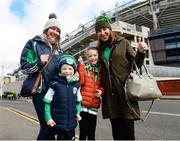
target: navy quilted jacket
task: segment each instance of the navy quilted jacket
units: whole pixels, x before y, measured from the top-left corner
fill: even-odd
[[[57,75],[52,81],[50,86],[55,92],[53,99],[51,103],[51,112],[52,118],[55,122],[56,124],[56,128],[63,130],[67,130],[76,128],[77,124],[76,117],[76,112],[77,114],[76,108],[77,94],[78,90],[80,87],[80,83],[78,82],[74,82],[69,85],[67,82],[66,78],[59,75]]]

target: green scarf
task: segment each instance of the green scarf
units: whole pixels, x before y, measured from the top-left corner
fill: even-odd
[[[77,71],[72,77],[66,78],[68,83],[69,84],[70,84],[74,82],[79,80],[79,75]]]
[[[106,62],[109,63],[109,59],[112,45],[111,45],[110,41],[106,41],[105,43],[104,41],[102,45],[104,50],[103,51],[103,55]]]
[[[103,52],[104,57],[107,63],[108,62],[109,64],[110,51],[111,49],[109,47],[105,47],[104,51]]]
[[[90,77],[90,71],[93,71],[94,73],[94,77],[95,83],[97,81],[98,77],[98,72],[99,66],[100,65],[96,64],[92,66],[89,64],[88,63],[85,67],[85,68],[88,72],[88,77]]]

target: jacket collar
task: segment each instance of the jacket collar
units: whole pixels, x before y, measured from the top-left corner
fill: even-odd
[[[125,38],[119,35],[116,37],[116,42],[120,42],[121,40],[125,39]]]

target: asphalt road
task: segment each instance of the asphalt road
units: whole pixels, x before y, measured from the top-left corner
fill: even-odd
[[[154,104],[150,114],[147,120],[144,122],[139,121],[135,122],[135,129],[136,139],[139,140],[179,140],[180,138],[180,133],[179,135],[180,127],[180,104],[179,100],[159,100],[154,102]],[[31,120],[27,120],[26,118],[26,122],[25,122],[23,117],[16,114],[12,112],[11,112],[7,114],[9,115],[3,115],[3,116],[7,116],[6,118],[6,122],[2,121],[2,115],[0,121],[0,133],[2,133],[12,128],[15,129],[14,132],[14,138],[11,135],[11,138],[7,136],[3,137],[2,138],[0,134],[0,139],[4,139],[5,140],[10,139],[35,139],[38,131],[39,125],[33,121]],[[96,138],[98,140],[112,140],[111,127],[109,120],[103,120],[101,116],[101,110],[99,110],[98,121],[97,125]],[[8,101],[2,100],[4,101],[0,101],[0,107],[12,107],[30,115],[33,117],[36,117],[36,115],[31,102],[21,101]],[[17,132],[21,130],[29,130],[30,133],[31,131],[31,136],[26,135],[26,136],[21,137],[17,137],[16,131]],[[140,104],[142,111],[143,115],[145,113],[148,107],[149,102],[141,102]],[[15,121],[11,123],[13,124],[8,124],[8,120],[13,120],[11,119],[20,121],[21,125],[17,127],[15,127],[17,122]],[[77,130],[76,134],[78,134],[78,128],[77,126]],[[0,113],[2,114],[2,110],[1,108]],[[18,129],[15,128],[20,128]]]

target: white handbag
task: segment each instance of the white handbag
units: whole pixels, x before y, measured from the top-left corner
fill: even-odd
[[[157,83],[155,79],[152,74],[148,71],[145,65],[143,65],[145,71],[144,73],[140,73],[140,70],[138,69],[136,64],[134,60],[134,62],[135,70],[131,69],[131,72],[126,82],[125,88],[127,96],[130,101],[143,101],[156,99],[161,97],[162,95],[162,94],[157,85]]]
[[[154,100],[161,97],[162,95],[162,94],[157,85],[157,83],[155,79],[152,74],[148,71],[145,65],[143,65],[145,72],[141,73],[136,64],[135,61],[133,61],[130,75],[129,76],[126,81],[125,88],[125,95],[127,102],[128,105],[131,110],[143,121],[146,119],[150,111],[153,104]],[[130,101],[148,101],[146,100],[151,100],[152,102],[146,115],[144,119],[140,117],[137,113],[133,108],[131,105]],[[135,70],[133,70],[133,65],[135,66]]]

